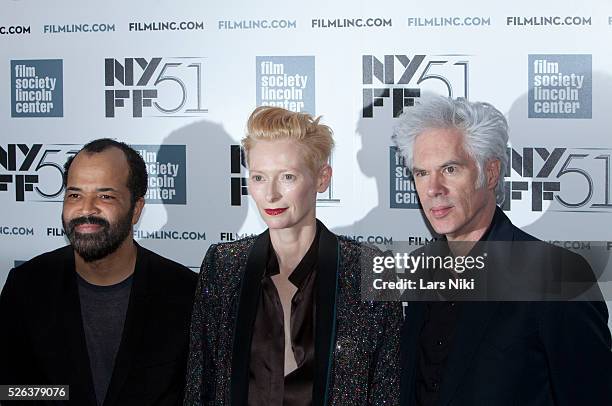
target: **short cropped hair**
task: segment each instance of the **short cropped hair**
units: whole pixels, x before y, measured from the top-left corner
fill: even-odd
[[[491,104],[482,102],[471,102],[463,98],[454,99],[440,96],[428,95],[423,97],[421,102],[412,107],[407,108],[401,116],[392,136],[392,140],[398,148],[400,155],[404,157],[406,166],[412,171],[414,145],[416,138],[425,131],[433,129],[457,129],[464,135],[464,148],[469,155],[476,163],[478,170],[477,187],[482,187],[487,182],[483,171],[488,160],[500,160],[500,174],[495,190],[497,204],[502,204],[504,200],[504,175],[508,167],[507,145],[508,141],[508,125],[504,115]]]
[[[294,112],[278,107],[262,106],[255,109],[249,118],[247,124],[247,134],[242,140],[242,145],[245,151],[248,165],[248,155],[255,142],[259,140],[293,140],[304,146],[306,151],[305,161],[313,173],[317,173],[328,161],[334,145],[331,129],[327,126],[319,123],[321,117],[315,118],[311,114]]]
[[[119,148],[124,154],[128,163],[129,169],[127,182],[127,186],[131,195],[131,203],[133,207],[138,199],[145,196],[148,186],[148,176],[145,163],[141,155],[128,145],[126,143],[107,138],[100,138],[92,141],[83,146],[81,150],[76,154],[68,159],[64,166],[63,184],[66,188],[69,170],[74,159],[77,155],[83,152],[90,154],[100,153],[110,148]]]

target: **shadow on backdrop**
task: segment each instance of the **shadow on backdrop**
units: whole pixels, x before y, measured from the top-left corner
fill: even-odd
[[[186,146],[186,185],[184,185],[185,204],[173,204],[173,199],[162,199],[166,217],[165,223],[155,227],[159,230],[183,231],[204,230],[206,234],[206,241],[188,241],[173,258],[188,258],[188,260],[179,261],[192,268],[199,267],[209,245],[219,241],[220,233],[238,233],[245,221],[248,205],[244,202],[238,206],[231,206],[231,158],[230,153],[231,145],[239,144],[225,131],[222,125],[205,120],[201,120],[175,130],[164,139],[156,157],[159,163],[174,162],[179,158],[181,147]],[[181,184],[175,185],[178,195],[180,195]],[[153,205],[149,204],[149,209],[154,211]],[[195,250],[195,252],[184,252],[184,250]],[[179,199],[174,201],[181,203]]]

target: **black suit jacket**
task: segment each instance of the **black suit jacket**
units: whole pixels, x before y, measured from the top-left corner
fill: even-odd
[[[612,360],[610,331],[607,326],[608,312],[603,301],[547,302],[461,302],[456,330],[440,389],[437,404],[458,406],[491,405],[612,405]],[[426,302],[410,302],[407,307],[401,338],[401,405],[415,405],[415,381],[419,338],[425,317]],[[513,225],[501,209],[497,207],[487,241],[526,241],[537,240]]]
[[[75,270],[73,249],[69,246],[38,256],[10,272],[0,298],[0,384],[70,384],[70,401],[47,404],[96,405],[95,396],[85,339]],[[137,245],[137,259],[122,336],[104,405],[174,405],[182,402],[190,317],[197,279],[197,275],[183,266]]]

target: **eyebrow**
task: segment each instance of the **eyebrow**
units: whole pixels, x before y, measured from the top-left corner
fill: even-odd
[[[291,167],[287,167],[277,170],[271,172],[277,173],[288,172],[299,172],[299,169],[297,168]],[[254,169],[249,169],[249,173],[257,172],[258,173],[265,174],[267,171],[264,169],[258,169],[252,168]]]
[[[116,189],[109,187],[105,187],[103,188],[97,188],[96,191],[99,192],[116,192]],[[82,189],[77,187],[71,186],[66,188],[67,191],[82,191]]]
[[[463,166],[466,164],[462,161],[456,160],[449,160],[451,161],[447,161],[437,167],[439,168],[443,168],[452,165]],[[413,165],[412,172],[425,171],[427,170],[414,166]]]
[[[463,161],[455,160],[451,160],[444,163],[440,166],[439,167],[441,168],[452,165],[463,166],[465,163]]]

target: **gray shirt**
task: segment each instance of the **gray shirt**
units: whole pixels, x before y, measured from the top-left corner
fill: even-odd
[[[98,406],[103,404],[113,371],[115,359],[120,343],[132,285],[132,276],[117,284],[109,286],[100,286],[90,284],[77,274],[79,295],[80,299],[82,318],[95,393]]]

